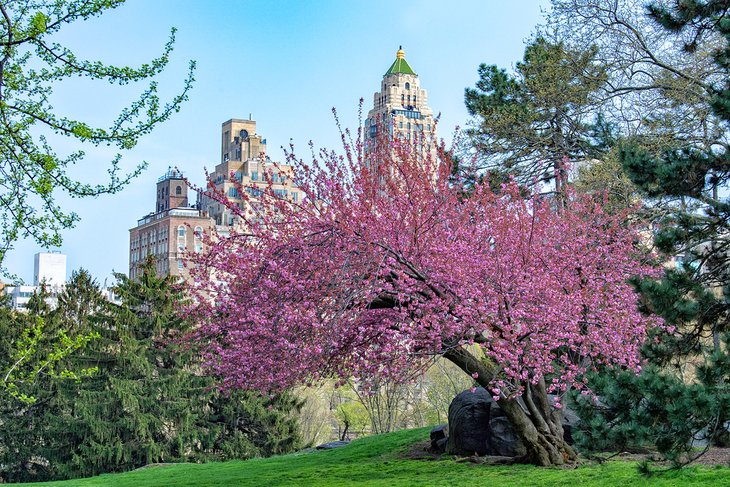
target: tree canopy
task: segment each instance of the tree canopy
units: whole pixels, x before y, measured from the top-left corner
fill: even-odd
[[[451,160],[426,160],[405,144],[383,141],[377,164],[366,164],[357,155],[359,146],[347,146],[344,157],[324,150],[314,166],[291,160],[298,167],[295,180],[306,198],[296,204],[277,197],[273,190],[264,193],[256,219],[234,205],[227,205],[247,223],[244,229],[209,239],[208,251],[195,256],[191,268],[198,299],[185,311],[197,319],[196,342],[207,343],[207,363],[228,388],[275,390],[328,376],[366,378],[375,376],[405,380],[435,355],[443,355],[492,391],[530,451],[526,460],[540,464],[562,463],[574,457],[546,395],[550,391],[560,395],[569,387],[584,387],[583,372],[599,364],[636,369],[639,364],[639,348],[654,320],[637,312],[635,292],[625,280],[632,275],[655,275],[634,248],[635,230],[623,223],[622,215],[611,216],[587,198],[572,198],[564,212],[554,211],[552,199],[535,196],[525,199],[516,184],[506,184],[498,195],[485,184],[477,184],[467,199],[449,176]],[[520,396],[532,408],[529,417],[517,401]],[[481,352],[473,355],[465,346],[478,342]]]
[[[0,222],[4,229],[0,239],[0,267],[7,252],[19,238],[31,238],[44,247],[60,246],[62,229],[72,227],[79,217],[76,213],[64,211],[57,202],[57,195],[64,194],[74,197],[90,197],[119,191],[145,167],[143,163],[127,174],[120,174],[120,154],[111,161],[106,182],[93,183],[76,180],[67,169],[84,161],[83,147],[107,145],[123,150],[133,148],[139,139],[178,110],[187,97],[193,81],[194,62],[190,61],[190,69],[180,92],[164,104],[160,99],[154,78],[168,66],[174,42],[174,29],[160,56],[135,68],[82,59],[54,40],[54,35],[76,22],[88,20],[122,4],[124,0],[39,0],[29,1],[11,0],[0,3]],[[53,88],[77,76],[120,86],[150,81],[134,102],[120,111],[112,124],[105,128],[94,126],[69,114],[57,113],[51,105]],[[67,155],[59,156],[45,134],[52,133],[76,140],[78,149]]]
[[[486,171],[510,175],[522,183],[530,185],[547,180],[560,181],[565,179],[565,161],[584,160],[594,153],[594,123],[596,116],[593,101],[606,79],[605,67],[595,61],[596,48],[572,48],[562,42],[551,42],[541,36],[527,44],[523,60],[517,63],[514,75],[496,66],[483,64],[479,68],[479,80],[474,88],[466,88],[465,103],[472,120],[466,134],[466,146],[474,153],[475,167],[469,168],[480,173]]]

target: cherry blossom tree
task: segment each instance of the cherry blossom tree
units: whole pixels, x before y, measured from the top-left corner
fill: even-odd
[[[310,165],[288,153],[289,162],[296,167],[295,181],[304,197],[295,202],[277,196],[271,188],[258,198],[255,212],[228,205],[245,223],[227,236],[207,236],[207,251],[195,256],[192,267],[194,304],[184,310],[199,323],[194,339],[206,344],[206,359],[211,371],[221,378],[223,388],[253,389],[265,392],[330,377],[353,378],[365,384],[372,378],[407,380],[441,354],[493,393],[528,450],[524,461],[544,466],[575,461],[575,452],[563,439],[560,398],[569,387],[588,391],[583,372],[601,366],[640,369],[639,349],[650,327],[661,325],[658,319],[641,315],[636,306],[637,296],[626,279],[656,274],[636,248],[637,234],[624,215],[607,215],[595,201],[571,195],[566,207],[556,211],[550,198],[526,194],[515,184],[506,184],[496,193],[480,183],[466,190],[451,175],[451,161],[443,149],[434,160],[416,144],[381,139],[378,150],[367,151],[345,131],[342,135],[344,154],[315,150]],[[226,204],[225,196],[211,190],[207,193]],[[549,392],[558,396],[551,404]]]

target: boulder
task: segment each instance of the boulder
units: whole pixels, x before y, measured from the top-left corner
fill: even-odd
[[[320,450],[324,450],[337,448],[349,444],[349,441],[333,441],[331,442],[325,443],[317,446],[316,449]]]
[[[430,449],[431,451],[437,453],[445,453],[445,447],[448,437],[448,424],[444,424],[435,427],[431,430],[430,435],[430,442],[431,440]]]
[[[462,455],[482,455],[491,454],[490,444],[489,440],[490,436],[489,425],[491,405],[493,401],[490,394],[482,387],[472,390],[468,390],[458,394],[450,404],[448,413],[449,433],[446,449],[447,454]]]
[[[482,387],[472,390],[468,390],[457,395],[450,405],[448,414],[449,426],[446,453],[456,455],[484,455],[508,457],[518,457],[526,454],[526,449],[503,411],[489,393]],[[579,420],[576,414],[564,406],[564,418],[563,422],[564,436],[568,443],[572,445],[572,431],[577,425]]]

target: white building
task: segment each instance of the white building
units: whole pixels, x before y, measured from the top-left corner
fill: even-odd
[[[33,285],[37,286],[44,282],[51,287],[61,287],[66,283],[67,256],[59,252],[40,252],[35,254],[34,259],[34,280]]]
[[[11,306],[15,309],[22,310],[26,309],[32,295],[38,290],[41,283],[45,283],[49,296],[46,301],[51,308],[55,308],[57,304],[57,297],[64,287],[66,282],[67,256],[59,252],[40,252],[35,254],[34,259],[34,272],[33,285],[9,285],[5,287],[5,293],[11,296]]]

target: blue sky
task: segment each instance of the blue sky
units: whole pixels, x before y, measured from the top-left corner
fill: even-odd
[[[187,103],[172,119],[141,140],[135,149],[124,153],[123,166],[128,169],[145,160],[150,167],[119,194],[84,200],[62,200],[66,209],[76,211],[82,219],[76,227],[65,231],[61,251],[67,254],[69,271],[84,267],[101,282],[111,278],[112,270],[127,273],[129,232],[137,220],[154,209],[156,180],[170,165],[179,167],[194,183],[203,183],[205,167],[211,169],[219,161],[220,124],[231,118],[247,118],[250,113],[257,122],[258,133],[267,139],[269,157],[282,160],[281,146],[292,140],[303,157],[310,139],[318,146],[338,149],[338,136],[330,108],[336,107],[344,126],[356,128],[358,99],[365,98],[364,112],[371,108],[372,97],[401,44],[428,95],[431,108],[442,115],[438,133],[448,141],[456,126],[464,126],[469,118],[463,103],[464,89],[477,81],[477,67],[482,62],[510,69],[523,56],[524,44],[541,20],[541,8],[547,7],[547,0],[403,1],[354,1],[130,0],[122,6],[88,21],[69,26],[57,35],[57,41],[75,50],[78,56],[126,65],[136,65],[151,60],[162,48],[173,26],[178,29],[176,47],[169,67],[159,78],[161,94],[171,96],[181,87],[189,59],[197,60],[196,81]],[[107,126],[122,107],[145,87],[131,85],[123,88],[81,79],[55,87],[51,102],[58,113]],[[6,259],[7,269],[29,282],[32,278],[34,253],[44,250],[33,241],[20,241]],[[115,150],[87,148],[87,160],[71,171],[82,180],[94,182],[103,178]],[[79,147],[65,139],[56,142],[60,154]]]

